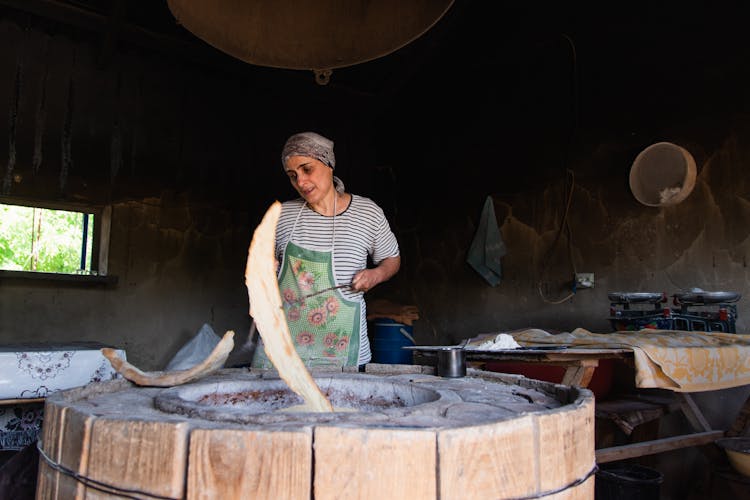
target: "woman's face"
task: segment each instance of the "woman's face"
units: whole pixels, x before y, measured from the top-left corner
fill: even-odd
[[[292,185],[297,191],[308,203],[313,204],[323,199],[333,188],[333,169],[316,159],[304,156],[290,156],[286,162],[286,171]]]

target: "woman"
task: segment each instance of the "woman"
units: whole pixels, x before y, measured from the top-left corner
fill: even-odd
[[[279,264],[279,286],[292,339],[300,356],[308,367],[362,366],[370,361],[371,353],[368,339],[364,293],[395,275],[401,265],[398,243],[381,208],[369,198],[347,193],[341,180],[334,176],[335,160],[332,141],[314,132],[302,132],[289,137],[282,151],[282,165],[287,176],[301,198],[284,202],[276,231],[276,254]],[[271,368],[260,343],[253,361],[253,366]],[[368,256],[375,267],[367,268]]]

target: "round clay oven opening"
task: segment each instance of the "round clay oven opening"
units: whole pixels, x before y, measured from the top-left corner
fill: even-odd
[[[284,381],[279,379],[259,379],[239,381],[225,381],[219,386],[214,383],[200,383],[167,389],[155,397],[154,404],[158,409],[171,413],[185,414],[216,421],[253,422],[287,421],[296,419],[299,413],[285,411],[303,403],[302,398],[292,391]],[[317,378],[316,382],[337,411],[346,412],[368,412],[416,406],[439,400],[441,395],[434,390],[392,380],[362,379],[338,376]],[[300,419],[316,419],[315,415],[307,414]],[[323,414],[317,416],[325,419],[331,415]]]
[[[660,142],[651,145],[638,154],[631,167],[629,178],[630,189],[637,200],[644,205],[656,207],[670,206],[682,202],[693,190],[696,178],[696,165],[693,156],[685,149],[675,144],[667,142]]]

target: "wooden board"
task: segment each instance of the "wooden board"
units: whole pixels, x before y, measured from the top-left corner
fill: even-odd
[[[148,494],[181,499],[185,493],[185,478],[187,462],[188,432],[189,426],[188,422],[172,422],[102,419],[98,419],[93,422],[91,433],[91,443],[88,459],[88,478],[125,490],[134,489]],[[113,498],[109,495],[96,493],[89,490],[86,498]]]
[[[297,432],[253,430],[196,430],[191,433],[188,475],[187,500],[242,499],[296,499],[307,500],[311,499],[312,453],[312,430],[304,427]]]
[[[537,460],[538,448],[537,432],[535,420],[532,416],[525,416],[497,424],[465,427],[442,430],[438,432],[439,474],[441,498],[455,499],[467,498],[467,491],[473,500],[524,497],[531,495],[539,491],[540,466]]]
[[[315,459],[314,464],[314,496],[315,500],[340,499],[386,499],[433,500],[437,498],[437,453],[434,431],[414,429],[376,429],[320,426],[314,430]]]
[[[593,424],[594,404],[591,400],[583,406],[569,410],[554,411],[547,414],[534,414],[492,425],[468,427],[439,431],[438,438],[440,465],[439,473],[441,498],[466,498],[466,492],[470,491],[472,500],[507,498],[533,498],[539,495],[545,498],[564,499],[592,499],[594,483],[593,472],[595,466]]]
[[[539,443],[539,453],[538,457],[541,475],[538,483],[540,492],[553,491],[565,485],[573,484],[585,477],[594,469],[596,462],[594,451],[595,445],[595,436],[590,430],[594,425],[594,413],[595,407],[594,400],[588,400],[578,408],[565,407],[564,409],[536,416],[536,432]]]
[[[670,451],[682,448],[702,445],[712,443],[724,436],[724,432],[716,430],[670,437],[625,445],[603,448],[596,450],[596,458],[598,463],[603,463],[622,460]]]
[[[59,462],[61,446],[60,441],[63,435],[62,429],[63,423],[63,414],[67,407],[60,404],[45,402],[43,426],[41,436],[41,447],[43,452],[55,463]],[[60,473],[55,470],[42,458],[40,458],[37,479],[37,498],[58,498],[58,493],[62,480]]]
[[[44,452],[54,463],[62,466],[76,474],[86,476],[90,441],[90,431],[93,420],[91,416],[72,408],[50,403],[45,405],[42,443]],[[37,498],[79,499],[86,496],[86,486],[71,474],[57,471],[41,457],[39,463]]]

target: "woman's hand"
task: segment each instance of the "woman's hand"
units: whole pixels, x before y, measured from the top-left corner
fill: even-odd
[[[352,289],[355,291],[367,292],[378,284],[388,280],[397,272],[400,267],[400,256],[385,258],[377,267],[370,269],[364,269],[356,273],[352,281]]]

